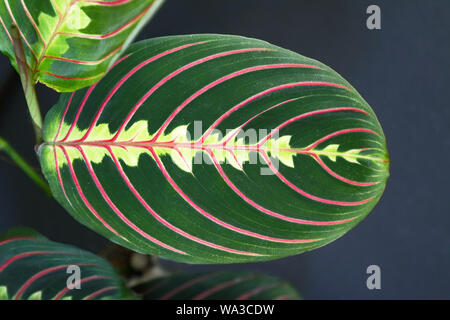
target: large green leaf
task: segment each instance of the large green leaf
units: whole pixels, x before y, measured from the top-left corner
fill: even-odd
[[[247,272],[201,272],[199,273],[191,273],[171,275],[155,279],[151,281],[137,286],[132,289],[141,296],[145,300],[296,300],[301,298],[293,287],[286,282],[276,278],[260,274]]]
[[[93,254],[68,245],[56,243],[29,229],[16,228],[0,236],[0,300],[10,299],[15,300],[52,300],[69,299],[78,300],[85,299],[89,300],[96,299],[115,299],[130,298],[134,295],[125,287],[120,278],[107,262]],[[80,278],[76,279],[77,274]]]
[[[99,80],[131,42],[137,33],[152,16],[164,0],[1,0],[0,5],[0,50],[9,57],[13,65],[17,68],[13,45],[13,35],[11,27],[15,23],[18,27],[25,51],[28,65],[35,79],[59,91],[71,92],[90,85]]]
[[[130,48],[123,60],[96,85],[70,95],[65,94],[47,116],[44,127],[45,143],[39,148],[42,168],[56,198],[78,221],[125,247],[175,260],[194,263],[227,263],[268,260],[296,254],[322,246],[341,236],[362,220],[380,199],[388,176],[388,157],[383,132],[372,109],[342,77],[323,64],[261,41],[232,36],[197,35],[160,38],[139,43]],[[252,129],[259,136],[251,138]]]

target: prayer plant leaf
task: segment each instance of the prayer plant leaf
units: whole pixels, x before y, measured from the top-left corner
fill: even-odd
[[[301,298],[293,287],[286,282],[276,278],[261,274],[248,272],[201,272],[199,273],[191,273],[171,275],[155,279],[149,282],[134,287],[133,290],[145,300],[297,300]]]
[[[26,61],[36,82],[41,82],[58,91],[71,92],[90,85],[99,80],[133,40],[142,27],[148,22],[164,0],[1,0],[0,5],[0,50],[9,57],[13,66],[17,69],[17,64],[14,52],[12,25],[16,25],[25,51]]]
[[[115,242],[132,250],[190,263],[231,263],[268,260],[293,255],[317,248],[337,239],[361,221],[374,207],[382,195],[388,176],[389,162],[384,134],[374,112],[350,84],[324,64],[262,41],[235,36],[195,35],[158,38],[134,44],[99,83],[72,94],[64,94],[47,115],[44,127],[45,143],[38,149],[43,170],[57,200],[80,222]]]
[[[124,285],[121,279],[107,262],[92,253],[71,246],[50,241],[33,230],[22,228],[17,228],[0,235],[0,300],[78,300],[129,299],[135,296]]]

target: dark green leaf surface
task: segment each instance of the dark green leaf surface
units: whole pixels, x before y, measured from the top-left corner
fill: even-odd
[[[172,275],[156,279],[147,283],[135,287],[132,289],[145,300],[296,300],[300,299],[299,294],[288,283],[272,277],[260,274],[247,272],[203,272],[197,273]]]
[[[0,5],[0,50],[9,57],[13,65],[17,68],[13,46],[13,36],[11,30],[13,24],[17,24],[26,54],[27,62],[35,79],[59,91],[71,92],[90,85],[99,80],[131,42],[137,33],[153,15],[164,0],[1,0]]]
[[[79,300],[118,299],[131,297],[130,293],[124,286],[119,276],[117,276],[112,268],[107,262],[93,254],[68,245],[56,243],[49,240],[37,233],[28,229],[14,229],[0,236],[0,300],[57,300],[64,299]],[[69,289],[67,284],[70,276],[75,273],[67,271],[70,266],[78,266],[80,270],[80,289]],[[77,284],[73,281],[69,281],[70,285]]]
[[[115,242],[136,251],[192,263],[228,263],[269,260],[301,253],[324,245],[341,236],[362,220],[381,198],[388,175],[388,156],[383,131],[372,109],[344,79],[324,64],[262,41],[233,36],[197,35],[158,38],[133,45],[119,63],[96,85],[72,94],[65,94],[47,116],[44,127],[45,142],[40,149],[42,168],[56,198],[77,220]]]

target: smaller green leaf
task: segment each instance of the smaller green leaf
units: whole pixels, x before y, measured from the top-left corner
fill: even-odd
[[[24,61],[31,71],[33,79],[42,83],[58,91],[71,92],[90,85],[98,81],[134,39],[143,26],[150,20],[165,0],[16,0],[15,0],[5,0],[0,2],[0,51],[10,58],[12,65],[17,69],[17,63],[14,51],[14,38],[11,26],[16,25],[25,51]]]
[[[52,242],[31,229],[17,228],[0,235],[0,300],[49,300],[116,299],[129,298],[134,295],[127,289],[121,279],[107,262],[93,254],[68,245]],[[71,271],[71,267],[77,269],[79,278],[72,276],[77,273]]]
[[[11,238],[22,237],[27,237],[37,239],[47,239],[39,233],[33,229],[25,227],[17,227],[9,230],[1,234],[0,235],[0,242],[4,241]]]
[[[159,278],[144,284],[139,285],[133,288],[145,300],[297,300],[301,298],[296,290],[288,283],[279,279],[262,274],[246,272],[202,272],[200,273],[194,273],[178,274]]]

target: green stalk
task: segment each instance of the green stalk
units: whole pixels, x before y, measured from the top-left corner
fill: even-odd
[[[16,152],[7,141],[0,137],[0,151],[2,151],[9,156],[16,165],[24,171],[26,175],[34,181],[48,196],[52,196],[49,186],[39,174],[23,159],[23,157]]]
[[[42,117],[39,104],[36,93],[35,86],[31,69],[28,65],[25,54],[24,49],[19,30],[14,24],[11,29],[11,33],[13,40],[14,50],[17,64],[21,81],[29,111],[31,117],[36,139],[36,144],[39,145],[43,141],[42,136],[42,128],[43,124]]]

